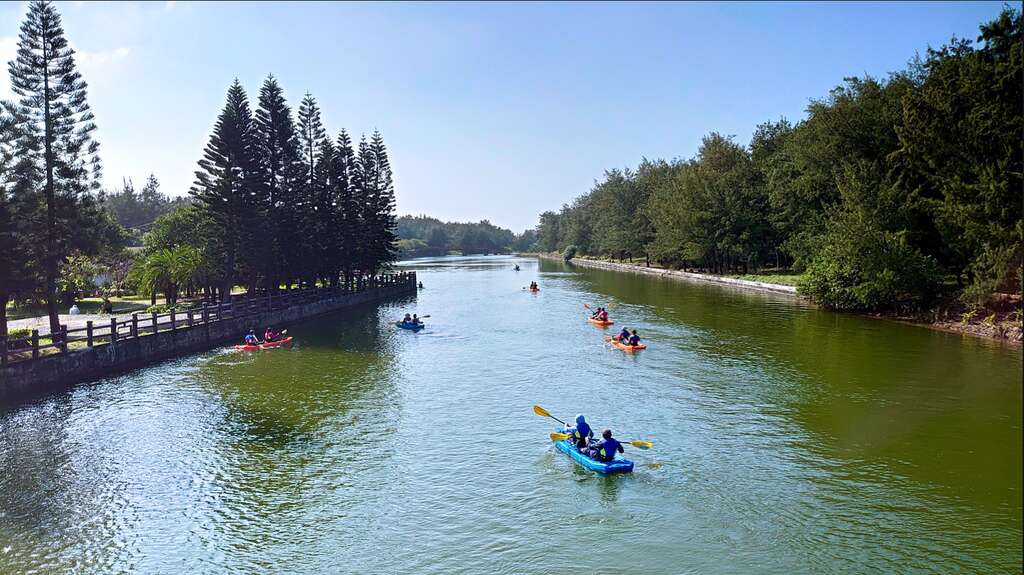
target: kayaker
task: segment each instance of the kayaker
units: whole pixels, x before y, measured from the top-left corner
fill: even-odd
[[[403,324],[410,324],[412,321],[412,317],[411,315],[407,313],[404,317],[402,321]]]
[[[637,334],[637,329],[633,329],[631,335],[628,340],[630,346],[637,346],[640,342],[640,338]]]
[[[586,421],[583,414],[578,414],[575,419],[576,427],[567,427],[567,433],[572,436],[573,442],[578,449],[582,450],[588,446],[590,441],[593,437],[593,431]]]
[[[422,282],[419,282],[418,285],[418,289],[424,289],[424,286]]]
[[[255,333],[255,329],[251,329],[248,334],[244,338],[244,343],[247,345],[259,345],[260,343]]]
[[[592,313],[592,319],[598,319],[602,309],[601,307],[597,307]]]
[[[615,457],[616,452],[623,454],[624,450],[620,442],[612,437],[612,433],[610,429],[605,429],[602,433],[602,440],[592,445],[583,451],[585,455],[592,458],[605,463],[612,461]]]
[[[514,270],[515,271],[520,271],[520,267],[517,265],[515,265]]]
[[[413,314],[412,316],[412,320],[411,321],[413,325],[422,325],[422,321],[418,318],[417,314]]]
[[[270,327],[267,327],[264,334],[264,342],[269,343],[273,341],[278,338],[279,334],[275,333]]]
[[[625,327],[623,327],[621,332],[616,336],[615,340],[620,341],[622,344],[629,340],[630,336],[629,330]]]
[[[606,322],[608,321],[608,312],[604,308],[600,308],[599,310],[598,319],[599,321]]]

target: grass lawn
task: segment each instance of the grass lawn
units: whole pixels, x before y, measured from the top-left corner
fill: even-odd
[[[119,313],[126,312],[142,311],[149,307],[150,298],[146,296],[129,295],[129,296],[114,297],[110,298],[114,311]],[[46,306],[20,306],[16,307],[9,303],[7,307],[7,320],[14,320],[47,315]],[[76,303],[83,314],[96,314],[100,313],[103,298],[94,297],[80,299]],[[65,314],[69,311],[61,303],[58,308],[58,313]]]
[[[790,286],[797,286],[800,280],[803,278],[804,274],[800,273],[786,272],[766,272],[759,274],[749,274],[727,275],[726,277],[737,279]]]

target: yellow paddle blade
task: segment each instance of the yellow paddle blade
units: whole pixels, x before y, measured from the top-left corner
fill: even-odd
[[[608,309],[614,309],[618,304],[614,302],[607,304],[606,307]]]
[[[585,309],[590,309],[590,307],[588,303],[583,303],[583,307],[587,308]]]
[[[635,447],[642,449],[649,449],[653,447],[653,443],[651,441],[641,440],[635,440],[627,442],[627,443]]]
[[[549,412],[540,406],[538,405],[534,405],[533,408],[534,413],[540,416],[545,417],[551,417]]]
[[[570,435],[563,433],[559,433],[555,432],[550,434],[549,436],[552,441],[558,441],[570,439]]]

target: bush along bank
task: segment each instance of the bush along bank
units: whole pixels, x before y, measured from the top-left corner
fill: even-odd
[[[977,40],[955,39],[885,78],[848,78],[822,98],[810,101],[805,118],[793,124],[784,118],[758,125],[747,144],[715,132],[706,135],[693,158],[643,161],[634,168],[608,170],[592,189],[558,211],[540,213],[535,251],[633,259],[674,269],[692,269],[720,276],[756,274],[760,269],[792,269],[803,275],[800,292],[824,308],[905,318],[928,318],[930,323],[974,325],[980,316],[986,332],[1017,331],[1024,264],[1024,227],[1020,191],[1024,186],[1024,116],[1020,115],[1024,69],[1024,28],[1019,8],[1007,7],[995,20],[981,24]]]
[[[1021,302],[1019,296],[1006,296],[984,306],[971,306],[955,298],[945,300],[927,311],[909,312],[860,312],[869,317],[897,320],[935,329],[1019,344],[1024,343],[1024,330],[1022,326]],[[660,267],[655,265],[649,266],[642,262],[615,261],[587,256],[576,256],[567,261],[562,252],[527,254],[550,260],[563,261],[575,265],[679,279],[712,283],[744,289],[786,294],[813,302],[803,291],[800,283],[796,286],[770,282],[770,275],[758,280],[752,280],[721,275]],[[806,275],[801,275],[800,279],[806,282]],[[794,276],[784,275],[787,280]]]

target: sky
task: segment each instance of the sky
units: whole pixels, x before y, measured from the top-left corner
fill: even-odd
[[[267,73],[279,78],[294,111],[306,91],[316,96],[331,134],[346,128],[354,137],[380,129],[389,150],[395,175],[398,212],[462,221],[485,219],[518,232],[536,225],[540,211],[556,209],[589,190],[605,170],[636,166],[642,158],[691,158],[704,135],[716,130],[746,144],[756,124],[781,118],[800,120],[810,99],[823,97],[846,76],[885,76],[904,67],[911,58],[956,37],[976,39],[979,24],[998,15],[1003,2],[699,3],[199,3],[179,2],[57,2],[67,37],[74,48],[96,118],[106,188],[113,189],[129,177],[139,188],[149,174],[156,174],[164,194],[186,195],[230,83],[239,78],[254,102]],[[12,60],[27,2],[4,2],[0,4],[0,60]],[[8,75],[0,73],[0,98],[11,98]]]

